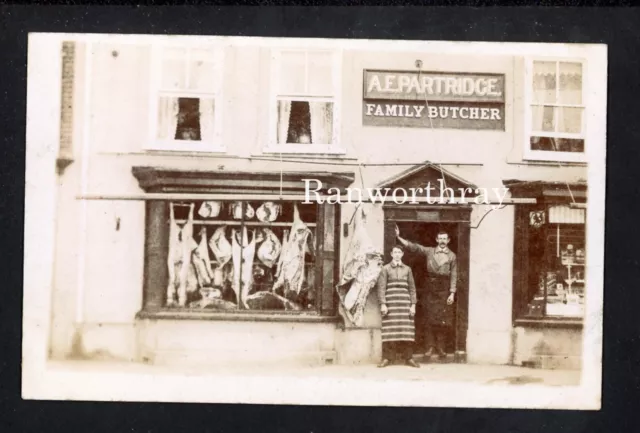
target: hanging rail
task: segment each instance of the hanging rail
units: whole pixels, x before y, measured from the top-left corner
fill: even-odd
[[[292,201],[303,202],[307,200],[306,196],[300,195],[256,194],[244,194],[170,193],[148,193],[144,194],[86,194],[75,196],[79,200],[101,200],[124,201],[173,201],[196,200],[209,200],[232,201],[248,200],[257,201]],[[463,201],[456,197],[453,202],[447,201],[440,203],[437,197],[432,197],[416,196],[414,201],[408,197],[404,203],[396,203],[406,205],[420,203],[444,205],[473,204],[477,204],[472,197],[467,198]],[[483,201],[480,205],[496,205],[537,204],[536,198],[512,198],[510,199],[504,199],[502,202],[491,200],[488,203]],[[377,198],[373,200],[369,197],[362,197],[361,203],[381,203],[382,201]],[[344,204],[358,204],[359,200],[346,201],[346,194],[343,194],[344,199],[339,203]],[[390,204],[395,204],[394,199],[388,195],[383,203]],[[315,193],[309,196],[311,203],[315,202],[316,197]],[[324,201],[334,196],[320,195],[320,198]]]

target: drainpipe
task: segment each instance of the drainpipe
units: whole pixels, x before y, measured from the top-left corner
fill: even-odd
[[[84,314],[84,305],[86,285],[86,255],[88,202],[83,199],[80,203],[80,211],[77,274],[77,287],[74,324],[75,330],[71,350],[71,358],[84,357],[84,349],[82,339],[82,332],[85,319]],[[84,84],[83,88],[82,145],[80,189],[82,194],[86,194],[88,190],[89,164],[90,158],[90,132],[91,110],[90,106],[92,63],[92,42],[84,42],[84,71],[83,76]]]

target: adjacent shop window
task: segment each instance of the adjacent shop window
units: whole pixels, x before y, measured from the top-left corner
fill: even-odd
[[[521,215],[528,220],[520,222],[526,226],[528,237],[519,240],[527,245],[516,246],[516,253],[522,254],[526,251],[527,278],[525,279],[527,299],[519,318],[565,317],[582,318],[584,314],[586,255],[585,210],[573,208],[567,205],[552,205],[544,209],[532,209]],[[521,268],[516,272],[524,272]]]
[[[282,50],[272,52],[272,92],[270,106],[270,140],[266,151],[305,153],[342,153],[339,138],[340,108],[339,96],[340,92],[340,54],[334,51],[314,50]]]
[[[527,74],[527,101],[528,107],[525,158],[530,159],[558,161],[569,161],[580,162],[585,160],[585,100],[583,80],[584,72],[584,64],[579,61],[560,60],[562,61],[533,59],[528,62]]]
[[[164,46],[153,48],[152,89],[150,117],[151,135],[148,148],[153,149],[177,151],[224,151],[221,140],[222,51],[218,48],[207,46],[202,47],[184,46]]]
[[[193,201],[180,203],[168,202],[168,280],[164,307],[194,311],[207,310],[232,312],[240,310],[300,312],[319,311],[320,285],[316,275],[322,272],[322,260],[317,259],[317,244],[319,205],[288,202],[252,201]]]

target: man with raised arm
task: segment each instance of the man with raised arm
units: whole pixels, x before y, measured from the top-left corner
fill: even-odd
[[[444,231],[439,231],[436,238],[437,247],[426,247],[409,241],[401,237],[398,227],[396,226],[396,236],[399,242],[408,251],[420,254],[425,257],[425,265],[427,269],[427,287],[421,288],[421,300],[426,315],[425,324],[425,330],[427,346],[425,357],[429,359],[435,352],[441,357],[445,357],[444,340],[446,333],[453,325],[455,310],[453,305],[455,298],[457,279],[457,261],[456,256],[448,247],[450,240],[448,234]]]

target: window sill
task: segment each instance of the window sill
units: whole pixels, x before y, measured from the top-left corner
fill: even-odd
[[[537,166],[546,166],[557,167],[559,163],[563,166],[572,167],[588,167],[588,162],[570,161],[565,161],[557,160],[559,161],[541,160],[523,158],[522,160],[518,161],[508,161],[507,164],[512,165]]]
[[[339,157],[344,157],[347,153],[346,149],[338,147],[320,146],[307,146],[301,145],[302,148],[289,146],[284,146],[280,147],[276,146],[265,147],[263,150],[262,155],[277,156],[282,155],[309,156],[318,157],[316,156]]]
[[[583,328],[583,318],[565,318],[543,317],[523,317],[514,321],[514,327],[523,326],[521,327],[544,328]]]
[[[238,311],[228,312],[204,310],[199,310],[173,309],[165,308],[157,310],[142,310],[136,314],[136,319],[142,320],[146,319],[157,320],[198,320],[221,321],[236,321],[269,322],[306,323],[339,323],[341,320],[339,316],[322,316],[317,313],[299,312]]]

